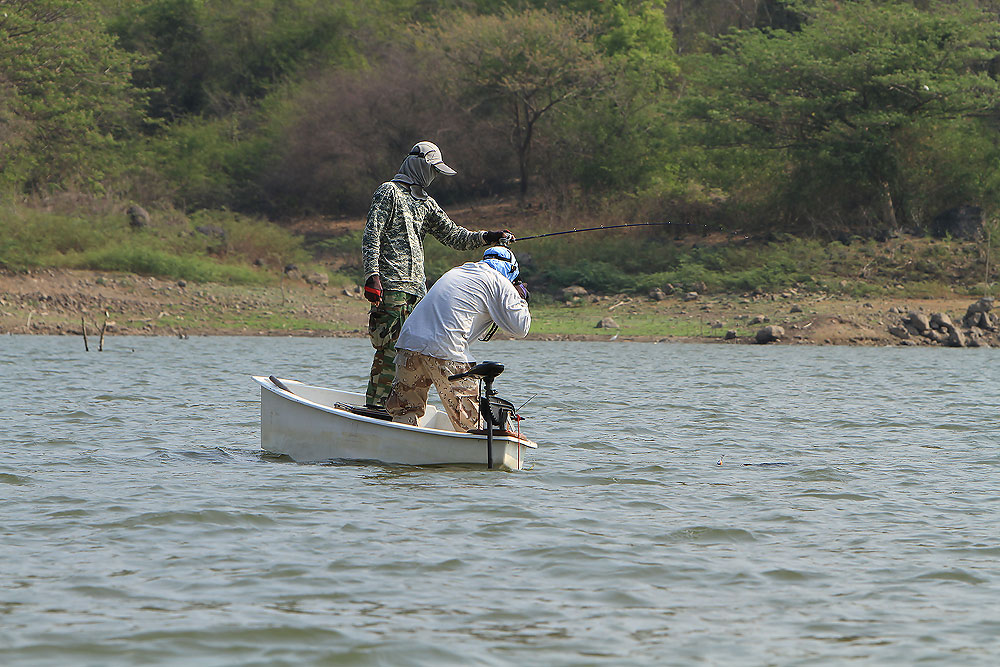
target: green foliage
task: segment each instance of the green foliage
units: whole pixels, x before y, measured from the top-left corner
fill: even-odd
[[[223,3],[211,3],[200,0],[152,0],[120,13],[111,25],[122,46],[147,58],[151,65],[136,78],[137,84],[151,93],[150,114],[155,117],[171,120],[184,116],[210,113],[221,115],[242,107],[246,100],[260,100],[287,78],[298,74],[304,67],[354,64],[360,60],[348,35],[357,25],[358,3],[348,0],[241,0]]]
[[[883,224],[895,224],[898,203],[911,197],[901,173],[901,156],[909,147],[902,141],[908,129],[932,119],[943,125],[957,118],[974,116],[994,107],[999,84],[986,73],[986,64],[994,57],[1000,26],[989,14],[966,5],[937,5],[926,11],[902,2],[861,2],[835,3],[824,0],[808,6],[798,6],[807,20],[797,32],[751,30],[732,33],[719,41],[720,53],[697,56],[688,61],[689,77],[700,89],[685,100],[688,117],[700,120],[704,139],[720,146],[733,146],[771,152],[775,159],[785,160],[790,177],[775,184],[787,216],[803,221],[818,205],[836,207],[847,217],[856,216]]]
[[[51,266],[124,271],[197,281],[213,281],[246,284],[266,283],[274,280],[274,274],[250,268],[251,261],[278,270],[289,262],[305,263],[309,257],[301,245],[301,240],[270,223],[223,212],[204,212],[173,225],[153,226],[136,230],[130,229],[123,214],[86,217],[12,207],[0,219],[0,266],[17,269]]]
[[[88,7],[67,0],[0,0],[0,187],[28,193],[69,186],[89,190],[100,190],[103,180],[115,170],[119,161],[118,140],[131,127],[136,118],[133,109],[135,95],[129,80],[134,59],[117,48]]]
[[[455,93],[473,112],[495,117],[508,136],[518,159],[521,196],[528,191],[530,154],[536,134],[542,133],[541,121],[568,101],[589,99],[609,85],[613,75],[608,62],[602,58],[595,44],[595,26],[589,18],[579,15],[563,15],[545,10],[528,10],[520,12],[509,10],[499,15],[459,15],[439,27],[423,31],[421,38],[429,49],[441,49],[444,57],[441,61],[456,84]]]

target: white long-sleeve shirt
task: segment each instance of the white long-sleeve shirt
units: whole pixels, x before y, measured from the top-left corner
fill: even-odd
[[[467,350],[472,341],[482,336],[492,321],[512,335],[522,338],[527,336],[531,321],[527,303],[518,293],[509,280],[484,262],[470,262],[450,270],[443,275],[417,304],[404,323],[395,347],[451,361],[474,361]]]

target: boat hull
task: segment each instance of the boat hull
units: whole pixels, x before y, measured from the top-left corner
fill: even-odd
[[[334,404],[364,405],[364,395],[308,385],[289,380],[280,380],[287,390],[277,386],[266,377],[253,376],[261,389],[261,448],[266,451],[286,455],[298,462],[326,462],[336,460],[368,460],[407,465],[487,465],[487,444],[485,435],[454,432],[445,413],[430,406],[417,427],[359,415],[338,407]],[[524,437],[493,435],[492,462],[494,468],[522,469],[526,452],[538,446]]]

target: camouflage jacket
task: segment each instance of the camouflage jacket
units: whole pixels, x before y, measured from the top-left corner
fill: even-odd
[[[391,182],[385,182],[375,192],[368,216],[362,243],[364,273],[366,281],[371,275],[379,274],[384,290],[397,290],[423,297],[426,292],[423,243],[424,236],[429,232],[445,245],[460,250],[469,250],[485,245],[483,231],[470,231],[454,223],[432,197],[422,200],[413,197],[405,186]]]

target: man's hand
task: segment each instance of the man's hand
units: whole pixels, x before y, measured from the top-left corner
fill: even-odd
[[[376,306],[380,304],[382,300],[382,286],[380,278],[377,274],[374,274],[367,279],[364,289],[364,297]]]
[[[530,300],[530,294],[525,283],[521,281],[514,282],[514,286],[519,295],[527,302],[531,301]]]
[[[502,230],[500,231],[489,231],[484,233],[484,240],[487,244],[494,245],[508,245],[516,241],[516,239],[512,232],[508,230]]]

